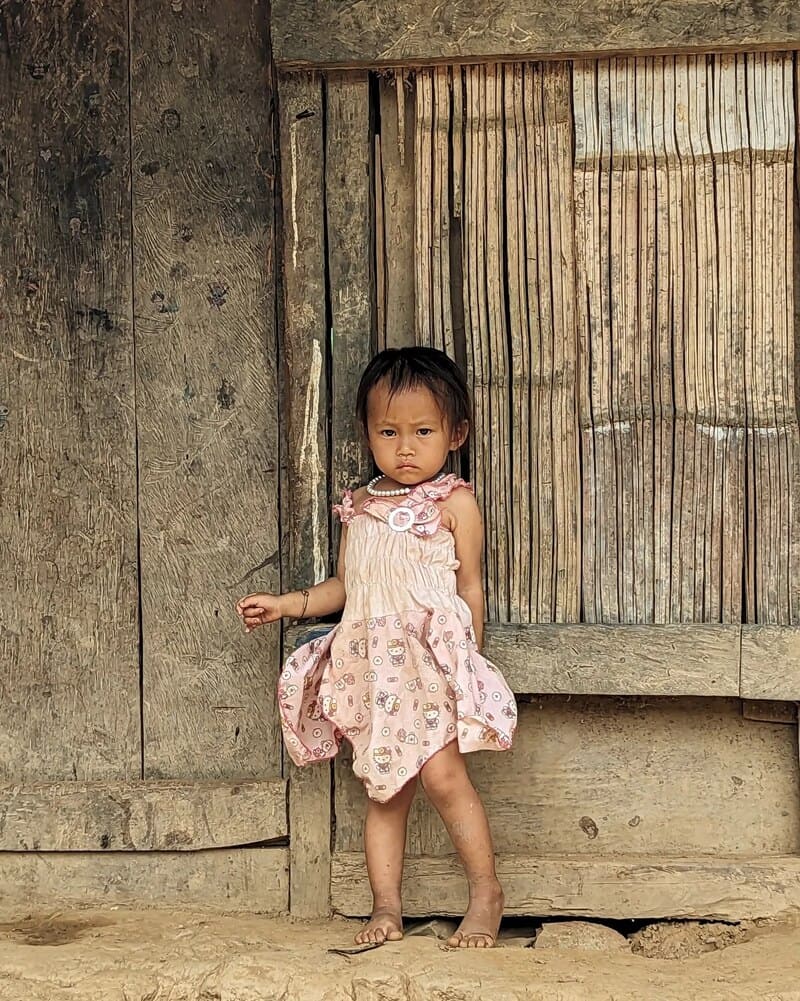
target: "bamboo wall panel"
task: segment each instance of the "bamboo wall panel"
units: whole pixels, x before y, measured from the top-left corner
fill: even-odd
[[[494,64],[419,70],[413,78],[415,340],[447,349],[465,364],[476,404],[469,471],[486,518],[485,568],[488,615],[493,621],[630,623],[739,622],[792,623],[800,613],[800,583],[793,569],[800,557],[800,531],[795,514],[800,479],[794,345],[792,197],[795,123],[792,57],[778,54],[613,59],[569,64]],[[406,98],[402,96],[387,115],[382,147],[393,147]],[[392,250],[383,239],[379,271],[392,271]],[[385,190],[381,204],[384,230],[390,226]]]

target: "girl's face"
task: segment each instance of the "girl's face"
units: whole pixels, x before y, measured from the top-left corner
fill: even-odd
[[[441,470],[450,451],[460,448],[466,438],[468,429],[466,425],[456,432],[450,431],[431,391],[421,386],[391,395],[385,383],[379,383],[369,393],[367,404],[368,443],[376,464],[383,474],[400,485],[412,486],[435,477]]]

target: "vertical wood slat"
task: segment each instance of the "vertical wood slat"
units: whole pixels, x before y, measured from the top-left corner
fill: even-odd
[[[325,204],[327,209],[327,258],[331,312],[331,496],[337,502],[344,489],[365,483],[370,469],[369,458],[354,418],[355,395],[360,375],[372,355],[373,338],[372,241],[369,77],[366,73],[332,74],[328,76],[326,90]],[[335,564],[340,532],[338,520],[332,520],[331,557]]]
[[[792,178],[797,127],[793,100],[794,76],[791,56],[758,54],[740,57],[746,61],[751,187],[752,272],[750,278],[754,292],[752,320],[746,327],[747,349],[750,364],[746,367],[747,441],[752,457],[752,478],[747,498],[749,524],[753,525],[750,541],[752,550],[748,600],[761,624],[789,625],[797,619],[796,583],[791,580],[791,557],[798,549],[800,528],[793,514],[797,500],[800,441],[795,393],[792,280],[793,241],[792,222],[793,199]]]
[[[433,323],[435,309],[433,289],[433,236],[431,230],[433,198],[433,69],[419,69],[415,76],[414,143],[414,267],[415,343],[432,346],[435,342]]]
[[[317,582],[325,578],[328,562],[327,401],[324,231],[324,165],[322,82],[318,73],[280,76],[278,89],[282,164],[282,196],[285,312],[283,346],[283,408],[286,418],[288,472],[286,498],[280,510],[288,537],[288,559],[283,582],[284,591]],[[324,916],[329,912],[331,816],[330,767],[326,765],[301,769],[289,764],[290,906],[293,915],[305,918]]]
[[[125,4],[114,0],[97,9],[33,4],[4,5],[0,39],[0,168],[0,292],[3,304],[3,352],[0,379],[0,658],[3,668],[4,708],[0,725],[1,777],[15,781],[128,779],[140,777],[140,744],[137,586],[134,355],[131,296],[127,14]]]
[[[381,133],[381,171],[376,177],[376,195],[381,188],[384,226],[383,259],[385,316],[384,339],[380,347],[411,346],[414,342],[415,320],[415,199],[414,162],[415,134],[413,109],[414,95],[404,84],[403,74],[398,71],[395,81],[381,76],[378,81]]]
[[[279,580],[276,333],[274,324],[272,134],[263,93],[270,87],[266,4],[260,2],[231,11],[194,9],[165,17],[147,5],[133,5],[131,25],[134,241],[140,493],[145,778],[241,778],[280,775],[280,741],[273,691],[278,664],[278,632],[269,631],[255,642],[236,631],[231,605],[244,590],[276,590]],[[232,120],[209,117],[208,110],[236,103],[237,113]],[[216,71],[218,58],[229,68],[224,75]],[[196,68],[188,78],[182,67]],[[219,51],[210,40],[221,39]]]
[[[553,348],[551,420],[553,439],[553,563],[548,610],[541,609],[537,621],[576,622],[580,616],[580,465],[577,400],[578,343],[575,303],[576,287],[573,178],[573,123],[570,70],[566,63],[555,63],[543,68],[548,172],[549,213],[551,221],[552,297]],[[524,470],[512,470],[513,477],[524,475]]]

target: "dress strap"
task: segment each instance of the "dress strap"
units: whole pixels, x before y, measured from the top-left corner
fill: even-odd
[[[450,472],[440,480],[423,483],[414,488],[409,496],[414,498],[421,497],[438,501],[446,499],[455,490],[459,488],[465,488],[474,493],[472,484]]]
[[[343,525],[349,525],[355,516],[355,511],[353,503],[353,491],[347,488],[344,492],[341,504],[333,504],[332,509],[333,513],[339,516],[340,520]]]

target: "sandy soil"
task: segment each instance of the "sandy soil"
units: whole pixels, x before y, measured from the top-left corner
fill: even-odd
[[[653,959],[639,954],[536,950],[515,944],[487,952],[449,951],[435,938],[421,935],[349,958],[328,952],[329,946],[350,946],[355,925],[343,920],[310,924],[256,917],[216,917],[178,912],[111,911],[40,916],[0,927],[0,1000],[5,1001],[273,1001],[450,1001],[538,999],[545,1001],[625,1001],[639,999],[666,1001],[800,1001],[800,928],[787,926],[752,930],[747,941],[691,958]]]

